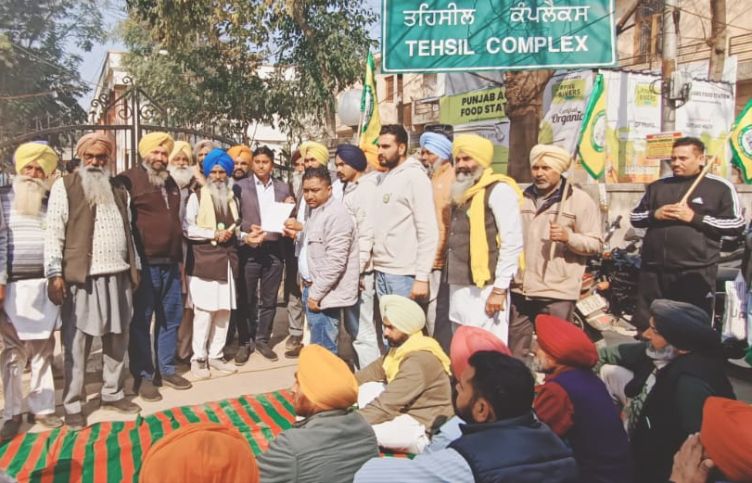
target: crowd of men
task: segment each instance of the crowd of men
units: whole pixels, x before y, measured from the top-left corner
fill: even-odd
[[[31,370],[28,419],[49,427],[86,427],[84,375],[93,338],[102,338],[102,408],[134,415],[141,407],[125,397],[125,370],[132,374],[134,391],[145,401],[161,400],[160,387],[192,388],[175,366],[189,362],[193,381],[232,374],[255,352],[273,362],[279,358],[270,342],[281,287],[287,305],[289,334],[283,355],[298,359],[294,407],[301,420],[275,440],[255,464],[234,435],[212,427],[193,428],[155,447],[144,463],[144,473],[153,475],[183,454],[186,475],[201,468],[190,460],[203,436],[228,449],[226,474],[260,476],[263,481],[411,481],[691,482],[719,478],[735,481],[752,480],[752,407],[736,401],[726,373],[719,334],[709,324],[720,236],[742,233],[744,222],[734,186],[712,174],[701,180],[687,202],[679,202],[704,165],[704,145],[694,137],[676,140],[671,162],[674,175],[651,184],[632,216],[633,225],[646,228],[636,342],[598,349],[581,329],[570,323],[588,258],[602,251],[600,210],[586,192],[562,176],[571,167],[571,154],[555,145],[536,145],[529,154],[533,183],[522,191],[513,178],[493,172],[494,144],[477,134],[453,134],[450,126],[431,126],[420,137],[420,152],[410,157],[408,136],[402,125],[383,126],[376,151],[345,144],[337,147],[332,161],[328,147],[313,141],[302,143],[290,160],[293,170],[287,182],[274,177],[275,153],[267,147],[235,146],[226,150],[202,140],[194,147],[163,132],[150,132],[139,141],[140,164],[113,174],[114,139],[101,131],[84,135],[75,147],[81,166],[56,180],[57,154],[44,143],[25,143],[16,150],[14,184],[1,190],[0,285],[4,419],[0,438],[7,440],[19,433],[24,411],[21,377],[28,360]],[[64,366],[64,421],[56,416],[52,364],[55,329],[61,328]],[[379,458],[379,449],[414,454],[414,459]],[[303,345],[304,324],[310,329],[310,344]],[[239,470],[230,453],[237,452],[245,470]],[[275,227],[280,210],[290,217]],[[533,371],[545,375],[537,387]],[[237,333],[237,351],[228,351]]]

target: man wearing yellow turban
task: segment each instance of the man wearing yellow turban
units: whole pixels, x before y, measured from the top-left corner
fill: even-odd
[[[462,134],[455,137],[452,148],[452,154],[455,160],[456,179],[452,187],[453,207],[447,244],[446,272],[450,290],[449,301],[450,305],[449,316],[453,326],[466,325],[480,327],[490,331],[503,341],[507,342],[508,316],[508,288],[518,266],[523,240],[519,206],[521,191],[514,180],[504,175],[494,173],[491,166],[495,146],[487,139],[474,134]]]
[[[451,418],[454,413],[451,400],[450,371],[450,361],[436,340],[421,333],[426,321],[424,310],[413,300],[397,295],[383,295],[379,300],[385,336],[389,346],[388,352],[355,375],[360,385],[358,401],[361,414],[373,427],[380,446],[403,452],[420,453],[429,442],[429,432],[437,420]]]
[[[306,168],[314,167],[318,165],[327,167],[329,159],[329,152],[327,147],[320,143],[312,141],[308,141],[303,143],[299,146],[299,150],[304,161],[304,164]]]
[[[562,174],[568,170],[572,161],[571,153],[557,146],[540,144],[533,147],[530,153],[530,160],[533,182],[524,192],[521,208],[525,239],[524,255],[525,265],[516,273],[512,288],[509,334],[509,346],[514,356],[524,358],[530,354],[534,326],[533,322],[539,314],[544,313],[566,320],[570,318],[576,301],[579,297],[581,281],[587,259],[601,251],[602,244],[600,212],[591,197],[577,186],[564,181]],[[567,194],[563,202],[562,195],[565,190]],[[555,248],[552,253],[551,243]]]
[[[145,401],[162,400],[158,389],[159,381],[166,386],[181,390],[191,388],[191,383],[176,372],[175,361],[177,342],[177,333],[183,314],[182,283],[180,265],[183,260],[182,204],[180,189],[168,170],[168,157],[176,144],[167,133],[156,132],[145,135],[139,144],[143,165],[131,167],[117,177],[129,191],[130,195],[134,237],[142,265],[142,282],[134,294],[134,314],[130,326],[129,355],[131,372],[134,378],[134,388]],[[156,341],[152,340],[151,329],[152,318],[155,314],[156,327]],[[152,359],[152,347],[156,355]]]
[[[253,153],[249,147],[241,144],[242,145],[236,145],[228,149],[227,153],[232,159],[235,165],[232,176],[235,181],[239,181],[248,176],[251,171],[251,167],[253,159]]]
[[[270,445],[268,450],[258,458],[261,480],[267,483],[310,482],[350,482],[358,469],[368,460],[379,455],[376,438],[370,426],[353,407],[357,399],[357,384],[355,378],[343,360],[321,346],[312,343],[300,351],[298,368],[295,379],[293,404],[296,414],[304,419],[279,435]]]
[[[62,426],[62,420],[55,415],[55,404],[52,365],[54,346],[54,331],[59,325],[59,308],[46,298],[46,279],[44,275],[44,260],[40,255],[44,250],[46,206],[44,201],[48,193],[48,177],[58,165],[58,157],[49,146],[39,143],[28,143],[19,146],[14,155],[16,171],[12,186],[0,188],[0,200],[2,207],[0,218],[0,303],[4,304],[0,316],[0,334],[3,344],[0,363],[4,392],[4,423],[0,432],[0,441],[7,441],[17,434],[22,424],[23,402],[22,376],[24,367],[30,361],[31,373],[31,386],[28,395],[29,417],[49,429]]]

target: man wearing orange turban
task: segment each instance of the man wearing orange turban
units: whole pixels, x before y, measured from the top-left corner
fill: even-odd
[[[704,404],[701,431],[689,437],[674,457],[674,463],[670,481],[678,483],[689,483],[721,480],[735,482],[752,482],[752,407],[749,403],[718,397],[709,397]],[[708,479],[714,467],[722,474],[721,478]]]
[[[598,361],[598,353],[593,343],[581,329],[562,319],[549,315],[539,315],[536,319],[538,342],[535,353],[537,370],[546,374],[544,385],[538,387],[534,404],[535,414],[559,436],[570,443],[580,470],[580,483],[592,483],[606,481],[616,483],[629,483],[633,481],[631,456],[626,433],[616,408],[603,382],[593,373],[592,368]]]
[[[234,160],[235,165],[232,176],[235,181],[238,181],[248,176],[250,172],[253,159],[253,153],[249,147],[241,144],[242,145],[236,145],[228,149],[227,154]]]
[[[267,483],[308,482],[329,482],[352,481],[355,472],[368,460],[379,455],[375,434],[367,422],[353,407],[357,399],[358,390],[355,378],[343,361],[322,346],[311,344],[300,351],[293,401],[296,414],[304,419],[279,435],[270,445],[269,449],[259,457],[261,480]]]
[[[190,482],[213,483],[259,483],[259,472],[253,452],[248,442],[236,429],[214,423],[196,423],[169,433],[148,450],[142,464],[139,476],[139,483],[179,483]]]

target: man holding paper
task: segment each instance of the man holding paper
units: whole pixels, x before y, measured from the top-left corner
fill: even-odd
[[[693,304],[711,314],[720,249],[721,236],[735,236],[741,234],[745,224],[738,196],[732,184],[724,178],[711,174],[702,177],[701,171],[706,162],[704,145],[698,138],[686,137],[674,141],[671,159],[672,177],[660,179],[647,186],[643,198],[631,214],[631,224],[637,228],[647,228],[642,248],[642,261],[638,287],[637,311],[631,322],[641,332],[648,328],[650,303],[656,299],[669,299]]]
[[[246,313],[240,313],[237,319],[240,348],[235,356],[235,365],[242,365],[246,363],[251,353],[257,348],[261,355],[270,360],[277,361],[277,356],[268,344],[276,311],[277,295],[283,275],[283,259],[281,235],[283,229],[282,222],[289,217],[294,201],[285,182],[272,178],[274,152],[266,146],[260,146],[253,152],[252,175],[238,182],[235,190],[240,199],[241,235],[241,247],[239,251],[245,295]],[[252,225],[261,225],[266,234],[264,240],[257,246],[252,245],[248,236]],[[279,217],[281,202],[290,203],[288,211]]]

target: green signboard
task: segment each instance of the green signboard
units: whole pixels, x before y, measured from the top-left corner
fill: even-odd
[[[474,71],[504,69],[566,68],[601,67],[614,65],[616,61],[614,15],[614,0],[382,0],[382,73]]]
[[[491,120],[500,120],[506,118],[505,107],[506,100],[504,87],[498,87],[489,89],[477,90],[455,95],[440,97],[440,122],[444,124],[460,125],[478,121]]]

